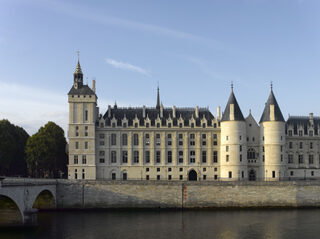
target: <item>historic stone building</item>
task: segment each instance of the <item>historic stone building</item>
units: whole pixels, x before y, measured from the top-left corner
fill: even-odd
[[[319,164],[320,118],[315,118],[311,113],[309,117],[290,117],[286,123],[271,87],[271,92],[258,125],[251,113],[245,119],[232,89],[222,117],[219,106],[215,117],[207,108],[181,108],[175,107],[165,108],[160,102],[159,87],[157,91],[157,100],[156,107],[125,107],[109,106],[107,112],[103,115],[99,114],[94,80],[91,88],[83,83],[83,74],[78,61],[74,76],[74,83],[68,95],[69,109],[69,128],[68,132],[69,150],[68,179],[77,179],[136,180],[223,180],[229,181],[238,180],[260,180],[269,181],[315,178],[320,176]]]

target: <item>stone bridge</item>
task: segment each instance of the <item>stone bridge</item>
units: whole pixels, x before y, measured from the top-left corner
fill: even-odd
[[[22,223],[25,225],[33,225],[37,223],[37,209],[48,208],[56,208],[56,189],[57,181],[53,179],[47,179],[9,178],[0,179],[0,200],[10,203],[18,209],[21,216]],[[3,212],[5,210],[0,208]],[[48,201],[50,202],[48,206]]]

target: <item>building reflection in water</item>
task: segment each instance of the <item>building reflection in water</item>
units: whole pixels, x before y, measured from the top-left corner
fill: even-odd
[[[167,239],[172,238],[190,239],[199,238],[203,239],[210,238],[232,239],[245,238],[269,238],[276,239],[288,238],[292,239],[299,238],[317,238],[320,233],[320,209],[303,209],[299,210],[291,209],[285,210],[273,209],[263,210],[210,210],[170,211],[165,210],[157,211],[79,211],[57,212],[41,212],[39,215],[39,227],[28,235],[24,233],[22,237],[11,234],[10,237],[6,236],[0,231],[0,239],[11,238],[66,238],[70,239],[77,238],[146,238],[152,239],[159,238]]]

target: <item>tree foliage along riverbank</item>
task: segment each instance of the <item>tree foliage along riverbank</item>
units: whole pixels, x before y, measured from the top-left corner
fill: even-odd
[[[66,145],[67,143],[65,138],[63,129],[54,123],[49,121],[45,126],[40,128],[38,132],[30,137],[27,142],[25,151],[26,153],[26,160],[27,162],[29,175],[33,177],[60,177],[61,173],[66,174],[67,157],[66,150]]]
[[[27,140],[29,136],[23,128],[16,126],[12,124],[7,120],[1,120],[0,123],[0,175],[17,176],[15,175],[27,176],[27,165],[25,159],[25,147]]]
[[[67,161],[66,146],[67,144],[63,129],[53,122],[49,122],[38,130],[38,132],[30,137],[23,128],[13,125],[7,120],[0,120],[0,175],[9,176],[20,176],[43,177],[61,177],[61,175],[67,176]]]

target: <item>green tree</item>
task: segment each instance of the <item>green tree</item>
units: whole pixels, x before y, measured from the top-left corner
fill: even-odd
[[[57,125],[53,122],[48,122],[45,126],[40,128],[38,132],[30,137],[27,142],[26,149],[26,157],[28,169],[30,176],[35,177],[60,177],[60,173],[64,173],[65,176],[67,172],[67,161],[66,146],[67,144],[63,129]]]
[[[23,128],[16,126],[12,124],[7,120],[1,120],[0,123],[0,175],[13,176],[26,176],[27,172],[25,157],[25,147],[27,140],[29,136]]]

